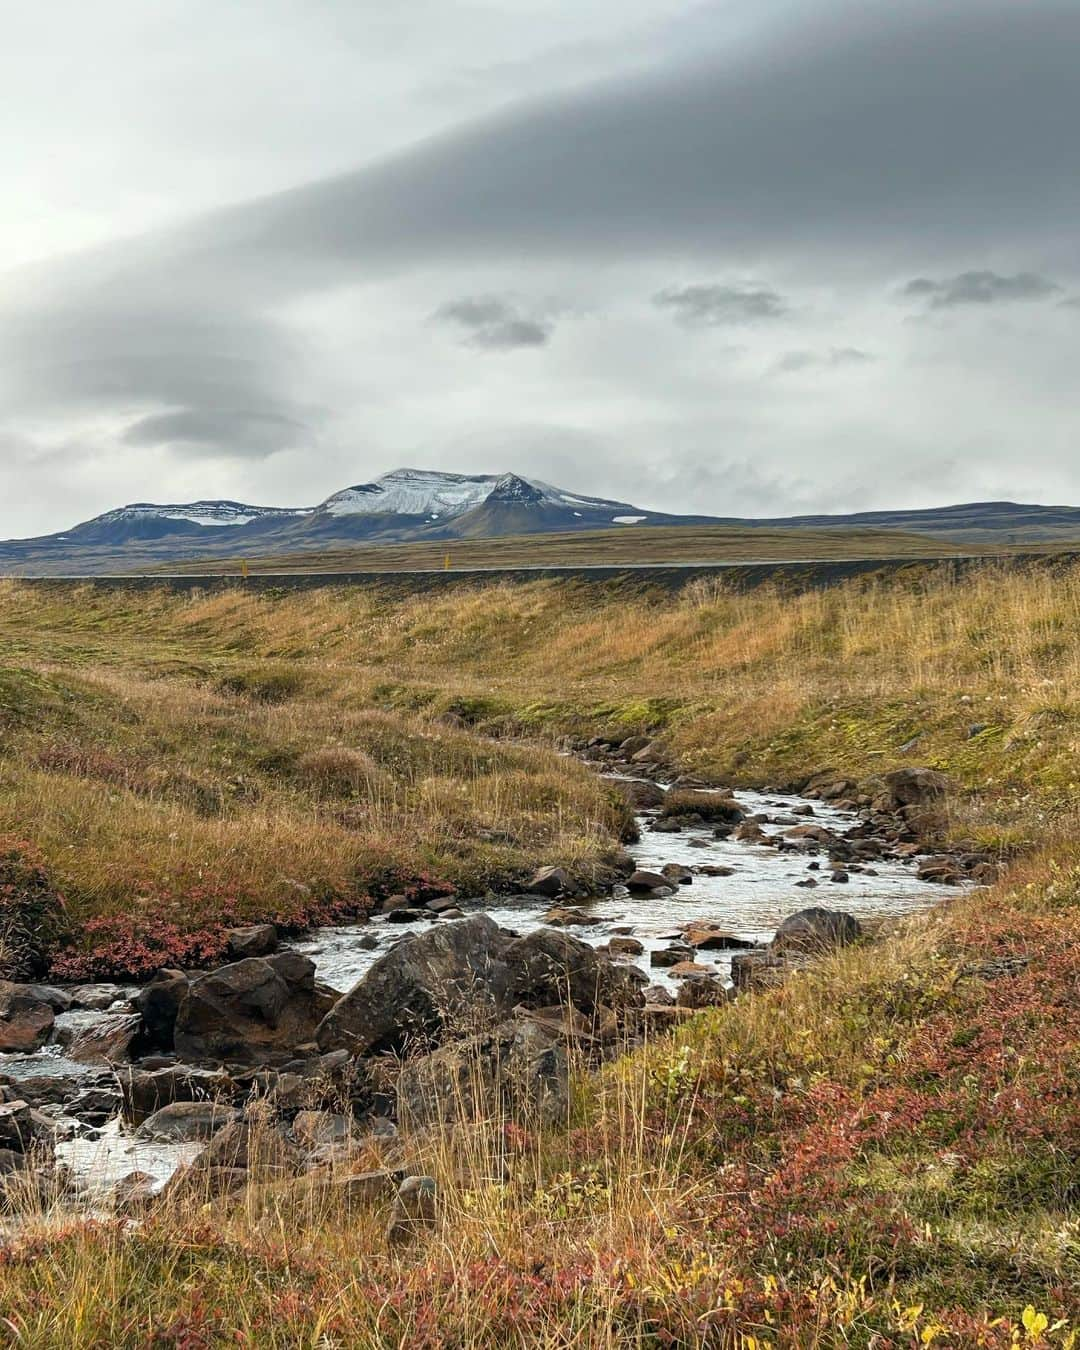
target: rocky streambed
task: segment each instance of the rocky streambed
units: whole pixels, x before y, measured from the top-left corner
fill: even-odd
[[[42,1158],[51,1183],[77,1197],[112,1192],[122,1205],[137,1206],[194,1178],[211,1189],[231,1189],[256,1168],[254,1136],[271,1141],[272,1174],[332,1173],[374,1140],[392,1162],[396,1118],[431,1119],[459,1109],[466,1075],[509,1114],[558,1119],[565,1109],[571,1055],[597,1062],[700,1008],[776,979],[829,946],[853,940],[877,921],[927,907],[949,886],[992,879],[992,862],[980,854],[927,855],[913,817],[941,797],[942,785],[928,770],[903,771],[887,796],[862,801],[842,783],[809,784],[804,792],[722,793],[684,780],[665,788],[622,765],[601,764],[635,807],[637,840],[628,846],[620,882],[599,895],[581,895],[561,868],[541,870],[521,893],[410,903],[394,896],[365,924],[318,931],[284,949],[265,925],[234,933],[232,963],[214,972],[164,972],[144,988],[0,986],[0,1179],[22,1176],[32,1154]],[[398,1175],[391,1166],[373,1188]]]

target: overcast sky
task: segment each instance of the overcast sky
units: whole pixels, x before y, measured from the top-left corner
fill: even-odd
[[[1080,4],[1075,0],[560,0],[409,0],[95,0],[3,4],[0,150],[0,537],[56,530],[126,501],[230,497],[263,504],[302,505],[397,466],[517,473],[659,509],[750,515],[922,505],[991,498],[1080,503],[1080,214]]]

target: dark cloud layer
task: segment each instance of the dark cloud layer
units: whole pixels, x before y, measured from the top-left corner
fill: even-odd
[[[756,344],[752,370],[809,371],[860,362],[843,344],[849,331],[879,354],[901,277],[915,277],[900,293],[930,311],[1053,299],[1080,276],[1080,249],[1072,223],[1080,210],[1080,82],[1076,78],[1080,9],[1074,0],[805,0],[745,41],[729,42],[731,5],[702,8],[696,52],[591,86],[528,101],[354,171],[211,213],[193,222],[0,279],[0,431],[19,443],[68,444],[81,421],[101,428],[102,447],[256,461],[316,445],[329,422],[350,447],[367,431],[370,401],[396,399],[401,430],[385,433],[386,444],[411,444],[413,410],[427,389],[421,360],[399,362],[393,390],[348,355],[366,317],[376,333],[410,303],[432,343],[441,326],[482,351],[533,350],[533,360],[494,362],[451,351],[445,362],[474,362],[490,381],[545,371],[553,410],[574,384],[581,402],[564,420],[609,427],[614,467],[626,446],[623,405],[640,397],[641,456],[665,457],[691,406],[701,422],[689,444],[732,433],[783,456],[806,418],[797,400],[781,411],[752,404],[729,429],[711,390],[682,368],[710,344],[685,342],[665,317],[692,328],[745,324]],[[527,299],[531,277],[544,268],[592,288],[602,307],[634,313],[561,366],[568,343],[550,341],[557,315]],[[955,383],[939,393],[942,409],[990,407],[976,379],[1010,367],[1009,353],[974,345],[930,354],[918,368]],[[890,443],[893,420],[917,437],[929,398],[908,384],[904,418],[853,403],[832,411],[857,445]],[[337,305],[334,321],[308,350],[309,314]],[[518,391],[506,384],[493,426],[512,421]],[[461,297],[442,305],[432,326],[424,293]],[[494,407],[481,387],[459,415]],[[798,400],[810,381],[790,380],[776,395]],[[652,294],[651,330],[630,329]],[[847,304],[863,306],[868,329],[848,321]],[[421,429],[446,434],[441,408]],[[1067,357],[1051,349],[1046,384]],[[659,290],[674,275],[709,279]],[[368,361],[388,365],[393,353],[368,349]],[[344,371],[323,379],[332,355]],[[766,276],[767,286],[728,279]],[[819,332],[786,331],[815,322]]]
[[[465,297],[444,304],[436,311],[435,318],[452,324],[465,331],[469,344],[489,350],[510,350],[543,346],[553,334],[552,322],[524,314],[510,302],[491,296],[485,297]]]
[[[908,297],[926,301],[932,309],[943,309],[974,305],[987,305],[1047,299],[1059,294],[1063,288],[1044,277],[1028,272],[1002,276],[990,270],[965,271],[953,277],[938,280],[919,278],[910,281],[903,289],[903,294]]]
[[[750,321],[783,317],[788,307],[783,298],[773,290],[749,283],[734,285],[698,284],[662,290],[653,297],[655,306],[672,313],[678,322],[689,327],[705,327],[729,325]]]

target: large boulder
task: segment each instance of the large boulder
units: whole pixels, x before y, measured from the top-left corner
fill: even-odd
[[[892,771],[882,776],[883,791],[874,799],[874,808],[893,810],[914,806],[921,807],[938,802],[946,796],[950,786],[948,778],[940,772],[924,767],[910,767]]]
[[[405,1062],[398,1077],[397,1094],[399,1118],[414,1126],[510,1116],[524,1123],[565,1123],[569,1108],[569,1061],[565,1037],[545,1024],[525,1016],[501,1024],[490,1033],[445,1046],[429,1054]]]
[[[119,1014],[104,1017],[99,1021],[77,1033],[68,1046],[66,1052],[68,1058],[77,1062],[108,1064],[123,1061],[128,1058],[129,1050],[143,1028],[140,1014]]]
[[[562,931],[544,928],[512,941],[502,957],[511,971],[509,991],[511,1005],[537,1008],[566,1003],[588,1016],[603,1007],[641,1006],[643,1000],[624,979],[622,971],[594,948]]]
[[[51,1035],[55,1019],[54,1009],[35,987],[0,980],[0,1052],[32,1053],[45,1044]]]
[[[861,926],[851,914],[812,906],[788,917],[779,925],[771,945],[774,951],[823,951],[855,942],[861,935]]]
[[[181,1001],[175,1025],[174,1041],[177,1054],[185,1060],[258,1064],[267,1062],[314,1038],[324,1001],[314,979],[315,964],[296,953],[285,952],[266,958],[248,958],[194,979]]]
[[[276,951],[278,944],[278,931],[274,924],[256,924],[229,930],[225,934],[228,954],[237,960],[253,957],[267,956]]]
[[[171,1103],[227,1099],[236,1095],[237,1085],[224,1072],[180,1064],[164,1066],[157,1070],[142,1070],[136,1067],[128,1068],[118,1075],[125,1116],[137,1125]]]
[[[356,1055],[399,1050],[419,1038],[438,1037],[443,1027],[468,1015],[497,1013],[507,1006],[510,973],[502,956],[513,939],[487,915],[477,914],[404,939],[373,964],[363,978],[335,1004],[318,1027],[317,1038],[322,1051],[346,1048]]]
[[[210,1139],[218,1130],[239,1119],[239,1112],[233,1107],[216,1102],[184,1101],[165,1106],[146,1119],[139,1128],[138,1133],[140,1137],[161,1142],[190,1142]]]
[[[147,1049],[170,1051],[174,1048],[174,1032],[180,1006],[187,994],[190,981],[185,973],[176,969],[162,969],[139,992],[133,1001],[143,1019],[143,1040]]]
[[[322,1050],[344,1048],[356,1055],[403,1050],[418,1043],[427,1046],[485,1031],[520,1005],[530,1009],[568,1002],[587,1015],[640,1004],[642,996],[633,978],[587,944],[561,931],[542,928],[520,939],[502,929],[487,915],[477,914],[404,940],[378,960],[356,986],[338,1000],[317,1030]]]

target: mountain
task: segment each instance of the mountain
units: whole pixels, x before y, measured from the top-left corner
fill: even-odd
[[[619,527],[628,524],[706,524],[710,518],[651,512],[620,501],[585,496],[513,474],[469,475],[405,468],[338,491],[314,507],[270,508],[229,501],[207,500],[186,504],[135,503],[111,510],[58,534],[0,543],[0,572],[89,574],[140,569],[145,566],[196,558],[237,559],[251,553],[269,554],[313,550],[357,542],[457,539]]]
[[[355,543],[431,541],[616,529],[626,526],[720,525],[747,528],[834,529],[871,528],[913,532],[968,546],[1080,540],[1080,508],[994,502],[921,509],[754,519],[659,513],[617,500],[585,496],[512,473],[471,475],[403,468],[340,490],[313,507],[262,507],[226,500],[205,500],[184,504],[134,503],[106,512],[58,534],[0,543],[0,572],[87,575],[135,570],[197,558],[235,562],[245,557],[314,552]]]

